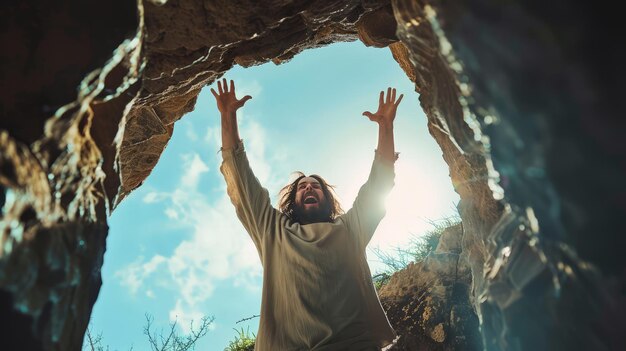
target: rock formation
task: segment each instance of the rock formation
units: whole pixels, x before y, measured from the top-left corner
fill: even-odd
[[[444,229],[436,249],[427,256],[424,260],[410,263],[407,267],[393,274],[390,279],[379,291],[379,298],[389,320],[399,337],[390,350],[420,351],[431,350],[482,350],[482,343],[478,326],[478,320],[470,301],[470,293],[472,281],[469,264],[461,257],[463,229],[461,223]]]
[[[621,220],[626,217],[626,169],[622,90],[624,49],[613,39],[620,31],[618,12],[589,3],[516,1],[501,3],[472,0],[447,4],[436,0],[349,1],[220,1],[140,0],[103,2],[97,4],[67,1],[44,4],[2,2],[0,87],[0,315],[11,324],[0,332],[4,346],[36,350],[78,350],[101,282],[99,272],[105,247],[107,214],[149,175],[172,134],[175,122],[192,109],[201,87],[214,81],[236,64],[246,67],[271,61],[278,65],[304,50],[337,42],[361,39],[367,46],[388,47],[414,84],[428,119],[430,132],[441,147],[454,186],[462,199],[459,207],[463,222],[462,257],[472,273],[471,302],[480,319],[484,347],[489,350],[593,349],[602,350],[624,348],[626,260]]]

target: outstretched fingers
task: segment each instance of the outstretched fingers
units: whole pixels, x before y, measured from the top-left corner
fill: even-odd
[[[247,95],[245,96],[240,100],[239,101],[242,106],[243,106],[244,103],[245,105],[245,102],[252,98],[250,95]]]
[[[392,122],[395,117],[397,107],[402,100],[404,95],[401,93],[396,102],[397,91],[395,88],[387,87],[386,97],[385,95],[385,91],[380,91],[379,98],[379,107],[377,112],[375,113],[368,111],[363,112],[362,115],[368,117],[372,121],[380,123],[385,123]]]
[[[397,90],[394,88],[388,87],[387,91],[386,96],[384,91],[380,91],[379,104],[381,106],[387,104],[394,104],[397,106],[403,95],[402,93],[398,101],[396,103]]]
[[[234,80],[230,80],[230,88],[228,82],[224,77],[223,79],[219,80],[217,80],[217,86],[218,90],[216,93],[215,89],[211,88],[211,91],[215,97],[219,97],[218,96],[223,94],[234,93],[235,91],[235,85]]]
[[[403,95],[402,93],[395,104],[396,107],[399,105],[403,97]]]
[[[368,117],[369,120],[372,121],[376,121],[376,115],[375,115],[372,113],[368,111],[364,111],[362,115]]]

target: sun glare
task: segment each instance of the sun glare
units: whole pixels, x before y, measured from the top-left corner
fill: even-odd
[[[336,44],[300,54],[284,65],[267,64],[244,69],[239,67],[232,68],[224,77],[236,81],[238,98],[250,93],[254,98],[240,110],[239,127],[250,163],[258,179],[269,191],[276,207],[278,190],[287,183],[293,170],[300,170],[307,174],[318,174],[334,185],[343,209],[349,211],[360,188],[367,180],[372,164],[377,143],[377,126],[360,114],[377,108],[379,90],[392,86],[405,95],[394,123],[396,150],[402,152],[395,168],[395,186],[386,201],[387,213],[368,246],[368,263],[373,274],[386,268],[371,250],[377,248],[390,254],[431,229],[430,223],[452,214],[459,195],[453,193],[447,167],[441,157],[441,150],[428,134],[424,116],[412,83],[393,59],[389,50],[367,48],[357,42]],[[226,192],[225,182],[220,172],[221,156],[217,151],[221,144],[219,117],[213,96],[206,88],[198,97],[195,110],[176,123],[173,136],[150,177],[120,205],[112,217],[103,274],[104,285],[93,313],[95,329],[116,337],[112,349],[123,349],[145,341],[142,334],[133,329],[142,323],[147,310],[165,325],[171,316],[178,316],[181,322],[201,314],[215,315],[217,322],[210,338],[200,342],[198,349],[218,349],[228,344],[239,319],[256,313],[260,308],[261,266],[253,243],[238,220]],[[252,331],[258,329],[258,318],[246,322]],[[124,324],[119,323],[120,311],[127,316]],[[159,269],[153,269],[150,262],[159,262]]]
[[[449,179],[444,177],[438,178],[428,173],[426,169],[418,167],[417,161],[411,160],[405,160],[404,162],[400,161],[396,164],[396,175],[394,188],[385,202],[387,213],[385,217],[381,222],[370,244],[370,248],[379,248],[384,251],[395,252],[397,248],[405,248],[411,240],[419,237],[432,229],[432,222],[443,219],[442,213],[453,213],[457,198],[449,195]],[[369,260],[373,263],[372,272],[379,268],[375,258],[370,255]]]

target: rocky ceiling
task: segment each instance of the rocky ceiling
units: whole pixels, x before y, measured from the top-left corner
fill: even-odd
[[[429,131],[441,147],[454,186],[461,198],[459,208],[463,222],[462,253],[472,273],[471,302],[480,319],[483,346],[488,350],[625,349],[626,281],[623,220],[626,216],[626,155],[623,86],[625,53],[615,36],[623,31],[617,12],[587,3],[471,0],[451,3],[436,1],[237,1],[163,0],[94,2],[65,0],[51,3],[3,2],[0,6],[0,208],[0,316],[11,323],[0,331],[4,346],[36,350],[78,350],[101,284],[100,272],[107,236],[106,215],[151,172],[170,137],[176,121],[193,109],[200,88],[213,82],[236,64],[246,67],[271,61],[278,65],[302,51],[341,41],[360,40],[368,46],[388,47],[413,83],[428,120]]]

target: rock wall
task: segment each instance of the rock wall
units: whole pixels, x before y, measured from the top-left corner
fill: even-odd
[[[461,256],[463,231],[463,225],[459,224],[443,230],[436,249],[423,260],[411,263],[405,268],[393,274],[390,279],[379,291],[379,298],[390,322],[399,337],[389,350],[418,351],[461,350],[482,350],[482,344],[478,319],[470,301],[470,295],[472,280],[470,268],[466,260]]]
[[[92,3],[67,1],[52,3],[3,2],[0,7],[2,33],[0,39],[2,49],[0,111],[0,312],[4,326],[0,329],[1,348],[8,350],[79,350],[101,283],[100,273],[107,235],[104,164],[112,164],[115,153],[98,145],[111,144],[118,128],[117,124],[129,99],[123,94],[129,84],[137,81],[141,32],[137,4],[124,1],[111,2],[98,6],[97,16]]]
[[[557,1],[546,6],[524,1],[502,4],[480,1],[465,1],[454,5],[432,2],[394,1],[394,8],[399,25],[398,36],[412,50],[411,61],[433,73],[443,65],[454,81],[446,81],[442,72],[428,88],[440,96],[433,98],[435,108],[446,113],[440,115],[458,147],[458,155],[470,163],[469,174],[458,168],[463,183],[470,181],[487,185],[493,196],[484,197],[483,185],[475,186],[466,195],[459,189],[462,200],[459,207],[465,228],[463,250],[469,260],[474,281],[473,301],[480,318],[485,348],[491,350],[603,350],[624,348],[626,267],[620,251],[624,243],[620,222],[626,211],[623,200],[626,190],[624,182],[626,145],[619,141],[626,125],[619,118],[624,103],[616,97],[624,70],[612,65],[625,57],[623,48],[613,44],[612,39],[619,30],[618,22],[590,4],[574,4]],[[454,164],[446,154],[448,140],[441,140],[431,127],[431,133],[441,145],[455,181]],[[468,133],[454,131],[454,125],[460,122]],[[436,55],[423,47],[431,47],[434,41]]]
[[[454,187],[461,197],[460,210],[464,228],[461,254],[472,274],[471,300],[480,320],[484,347],[490,350],[565,349],[616,349],[624,345],[625,288],[624,242],[620,222],[626,213],[626,151],[621,137],[624,130],[622,90],[624,51],[612,39],[619,30],[617,12],[561,1],[538,5],[529,1],[499,3],[475,0],[443,4],[438,1],[184,1],[148,0],[135,3],[121,0],[104,3],[62,1],[49,4],[1,3],[0,131],[0,315],[12,325],[0,331],[4,344],[39,350],[78,350],[101,282],[99,272],[105,247],[107,213],[144,180],[156,164],[171,135],[176,121],[193,108],[198,92],[236,64],[246,67],[271,61],[278,65],[303,51],[339,41],[358,40],[376,47],[389,46],[396,60],[415,84],[432,135],[441,147]]]

